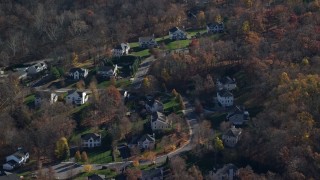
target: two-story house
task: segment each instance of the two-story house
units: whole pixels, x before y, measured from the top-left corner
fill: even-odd
[[[104,66],[98,67],[97,72],[97,76],[100,77],[107,79],[111,78],[112,77],[116,77],[117,75],[118,70],[118,66],[116,65],[114,66]]]
[[[227,130],[227,132],[223,134],[222,139],[225,145],[229,147],[235,147],[235,146],[238,142],[240,140],[241,132],[242,134],[242,129],[240,128],[235,128],[235,126],[232,126],[231,128]]]
[[[140,37],[139,40],[139,46],[142,48],[152,48],[157,46],[157,43],[154,37],[155,36],[151,36],[147,37]]]
[[[231,164],[226,164],[221,168],[216,170],[216,172],[212,171],[209,172],[209,175],[210,179],[219,180],[233,180],[238,179],[238,169],[235,165],[230,163]]]
[[[37,63],[27,68],[26,71],[28,75],[33,75],[38,73],[46,69],[47,69],[47,67],[46,63],[42,62],[38,63]]]
[[[70,79],[77,80],[86,78],[88,76],[89,70],[84,68],[73,68],[69,70],[68,76]]]
[[[6,157],[6,162],[7,163],[3,164],[3,169],[6,170],[12,170],[18,167],[19,167],[27,162],[29,158],[29,153],[21,149],[17,149],[19,150],[13,154]]]
[[[155,140],[154,135],[146,134],[142,136],[138,141],[138,143],[137,143],[139,148],[142,149],[154,149],[155,147]]]
[[[121,44],[116,46],[116,47],[111,50],[112,52],[112,56],[115,57],[121,57],[123,55],[127,55],[129,53],[130,47],[129,43],[121,43]]]
[[[171,28],[169,31],[169,38],[172,40],[180,40],[187,39],[187,35],[186,32],[185,32],[181,30],[177,27],[173,27],[175,28]]]
[[[81,105],[86,103],[88,100],[88,94],[85,92],[84,91],[70,90],[69,92],[68,90],[68,95],[66,97],[66,103],[71,104]]]
[[[224,24],[222,23],[210,23],[208,24],[207,25],[207,33],[220,33],[224,32]]]
[[[158,111],[159,112],[163,112],[164,108],[163,104],[159,101],[154,99],[154,98],[149,99],[147,98],[145,105],[146,110],[150,113],[153,113]]]
[[[244,124],[248,121],[250,120],[250,116],[248,111],[246,111],[244,107],[242,107],[236,106],[235,109],[228,113],[226,117],[232,124],[236,125],[240,125]]]
[[[223,90],[218,91],[217,94],[217,99],[219,103],[222,107],[229,107],[233,105],[234,97],[232,93],[230,91],[226,90],[223,89]]]
[[[91,148],[97,147],[101,146],[101,135],[96,133],[89,133],[81,135],[81,143],[82,147]]]
[[[34,102],[36,107],[40,106],[42,102],[49,102],[47,103],[52,104],[56,102],[57,102],[58,98],[58,95],[56,93],[48,91],[39,91],[37,92],[36,92],[35,96],[35,100]]]
[[[230,91],[235,89],[237,87],[236,80],[229,77],[230,76],[224,76],[226,77],[219,78],[217,81],[217,86],[219,90],[225,89]]]
[[[172,127],[172,123],[163,113],[159,112],[156,112],[151,115],[151,126],[152,130],[163,130],[168,129]]]

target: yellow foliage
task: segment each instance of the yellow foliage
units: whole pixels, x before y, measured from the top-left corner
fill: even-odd
[[[139,166],[139,161],[138,160],[134,160],[133,163],[134,168],[135,167]]]
[[[88,172],[87,173],[92,171],[92,165],[87,164],[89,165],[84,165],[83,168],[84,172]]]
[[[244,33],[248,33],[250,30],[250,25],[249,21],[244,21],[242,26],[242,30]]]

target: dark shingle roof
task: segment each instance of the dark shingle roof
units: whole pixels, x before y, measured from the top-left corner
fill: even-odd
[[[86,69],[82,68],[73,68],[68,71],[71,73],[75,73],[73,72],[79,71],[80,73],[84,73]]]
[[[166,123],[167,121],[167,120],[166,116],[162,113],[157,111],[158,112],[153,113],[151,116],[152,123],[153,122],[159,120]]]
[[[179,28],[178,27],[174,27],[170,29],[169,32],[173,33],[179,30]]]
[[[79,96],[80,97],[82,97],[83,93],[82,95],[83,92],[75,90],[69,90],[68,93],[68,95],[70,95],[76,92]]]
[[[235,84],[236,83],[234,79],[233,79],[228,76],[218,79],[219,82],[223,84]]]
[[[149,140],[147,141],[155,142],[155,138],[151,135],[150,134],[146,134],[142,136],[139,140],[139,142],[142,142],[146,140],[147,139]]]
[[[233,127],[229,129],[225,134],[227,136],[237,137],[240,136],[240,135],[242,131],[242,129],[241,128],[237,128]]]
[[[110,66],[102,66],[98,68],[98,71],[109,71],[114,69],[114,67]]]
[[[8,173],[10,172],[0,171],[0,180],[20,180],[20,179],[16,174]]]
[[[96,133],[89,133],[81,135],[81,139],[85,140],[89,140],[91,138],[95,140],[100,139],[101,135]]]
[[[216,26],[222,26],[223,24],[224,23],[220,23],[212,22],[214,23],[209,23],[206,25],[210,28],[214,28]]]
[[[104,180],[103,176],[102,175],[94,174],[89,176],[88,175],[88,180]]]
[[[224,97],[233,97],[233,95],[230,91],[226,90],[222,90],[218,91],[219,96]]]

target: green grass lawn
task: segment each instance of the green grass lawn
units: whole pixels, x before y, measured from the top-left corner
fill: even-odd
[[[92,164],[100,164],[111,163],[112,161],[112,157],[111,150],[106,151],[100,150],[93,150],[89,152],[87,152],[89,161]]]
[[[105,175],[107,179],[109,179],[114,178],[117,174],[116,172],[111,170],[112,169],[106,169],[102,170],[97,170],[90,172],[87,173],[85,172],[82,173],[73,178],[73,179],[78,180],[87,180],[87,177],[94,174]]]
[[[203,34],[208,31],[206,29],[206,28],[202,29],[196,30],[188,30],[188,32],[187,30],[188,36],[191,36],[189,37],[194,36],[198,33]]]
[[[140,51],[134,52],[130,55],[138,56],[139,57],[145,57],[150,56],[150,54],[149,49],[145,49]]]
[[[29,94],[31,95],[26,96],[24,100],[24,103],[27,104],[27,105],[32,103],[32,101],[33,103],[35,99],[35,95],[33,94]]]
[[[139,47],[139,43],[137,42],[131,42],[133,43],[129,43],[131,49],[132,48]]]
[[[189,39],[185,40],[180,40],[171,42],[166,45],[166,48],[169,50],[173,50],[183,48],[189,47],[187,46],[190,44],[191,40],[187,40]]]
[[[172,108],[180,106],[179,105],[179,103],[175,101],[177,100],[175,98],[171,98],[169,101],[164,103],[164,108],[165,112],[166,110]]]

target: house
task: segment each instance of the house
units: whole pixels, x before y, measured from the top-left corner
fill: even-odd
[[[246,111],[244,107],[235,106],[237,107],[232,111],[228,113],[226,117],[232,124],[237,125],[241,125],[245,123],[250,120],[250,116],[248,111]]]
[[[47,69],[47,67],[46,63],[42,62],[38,63],[37,63],[27,68],[26,71],[28,74],[29,75],[33,75],[38,73],[46,69]]]
[[[3,163],[3,167],[2,167],[4,170],[11,171],[21,166],[20,165],[20,164],[13,160],[9,160],[11,161],[7,161],[4,165]]]
[[[89,133],[81,135],[81,143],[82,147],[92,148],[101,146],[101,135],[96,133]]]
[[[145,105],[146,110],[151,113],[158,112],[156,111],[161,112],[165,111],[164,110],[164,107],[162,103],[160,101],[156,100],[153,98],[147,98]]]
[[[235,79],[233,79],[228,76],[225,77],[221,78],[220,77],[217,81],[217,86],[219,90],[225,89],[230,91],[231,90],[235,89],[237,87]]]
[[[151,36],[147,37],[140,37],[139,40],[139,46],[142,48],[152,48],[157,46],[157,43],[154,37],[155,36]]]
[[[29,74],[25,71],[23,70],[19,70],[15,72],[14,71],[13,76],[14,76],[18,78],[19,80],[23,80],[27,78],[27,74]]]
[[[116,64],[113,68],[113,66],[104,66],[98,67],[97,74],[100,77],[105,78],[116,77],[117,75],[118,70],[118,66]]]
[[[68,95],[66,97],[66,103],[71,104],[81,105],[87,102],[88,100],[88,94],[86,92],[74,90],[70,90],[69,92],[68,90]]]
[[[91,174],[93,175],[88,176],[87,179],[88,180],[105,180],[106,179],[105,175]]]
[[[141,149],[154,149],[155,145],[155,140],[154,135],[146,134],[142,136],[138,141],[138,147]]]
[[[162,167],[160,168],[156,168],[148,170],[144,170],[142,171],[142,175],[140,179],[143,180],[163,180],[165,178],[164,175],[164,168]]]
[[[116,46],[113,50],[112,48],[112,53],[113,57],[121,57],[123,55],[127,55],[129,53],[130,47],[129,43],[121,43],[121,44]]]
[[[187,34],[183,31],[178,28],[179,27],[173,27],[175,28],[171,28],[169,31],[169,38],[172,40],[180,40],[187,39]]]
[[[208,24],[207,25],[207,33],[220,33],[224,32],[224,24],[222,23],[210,23]]]
[[[68,76],[70,79],[77,80],[84,78],[86,78],[88,75],[89,70],[84,68],[73,68],[69,70]]]
[[[233,105],[234,98],[232,93],[230,91],[226,90],[223,89],[223,90],[218,91],[217,94],[217,99],[221,106],[224,107],[228,107]]]
[[[19,150],[13,154],[6,157],[6,162],[8,162],[12,160],[16,162],[20,165],[21,165],[27,162],[29,158],[29,153],[22,150]]]
[[[58,99],[58,95],[55,93],[48,91],[40,91],[38,92],[37,92],[35,96],[35,100],[34,102],[36,107],[41,105],[41,102],[45,101],[51,104],[56,103]]]
[[[3,164],[3,169],[6,170],[12,170],[18,167],[19,167],[27,162],[29,158],[29,153],[20,148],[18,151],[13,154],[6,157],[6,162],[7,163]]]
[[[210,171],[209,176],[210,174],[211,179],[218,180],[232,180],[237,179],[237,174],[238,176],[237,172],[238,168],[234,165],[230,163],[225,165],[221,168],[216,171],[217,172]]]
[[[151,126],[152,130],[162,130],[166,129],[171,128],[172,124],[172,123],[163,113],[159,112],[156,112],[151,115]]]
[[[241,132],[242,134],[242,129],[240,128],[235,128],[235,126],[232,126],[231,128],[227,130],[227,132],[223,134],[222,139],[225,145],[229,147],[235,147],[235,146],[238,142],[240,140]]]
[[[20,178],[15,174],[4,171],[1,171],[0,169],[0,180],[20,180]]]

